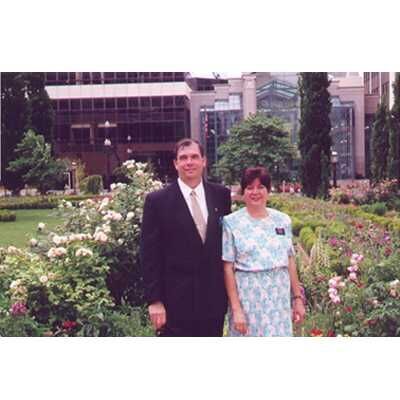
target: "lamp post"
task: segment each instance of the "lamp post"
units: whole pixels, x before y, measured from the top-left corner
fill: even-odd
[[[71,164],[71,189],[72,189],[74,194],[77,194],[76,189],[76,167],[77,165],[75,161],[74,160]]]
[[[106,149],[107,161],[107,171],[106,186],[109,190],[110,186],[110,158],[111,144],[111,140],[108,138],[107,137],[104,141],[105,151]]]
[[[337,188],[337,184],[336,169],[338,161],[338,154],[336,151],[332,150],[331,155],[332,172],[333,176],[333,187],[336,188]]]
[[[131,141],[132,139],[130,135],[128,135],[127,138],[128,145],[127,152],[128,156],[128,160],[130,160],[133,152],[132,148],[130,147],[131,145]]]

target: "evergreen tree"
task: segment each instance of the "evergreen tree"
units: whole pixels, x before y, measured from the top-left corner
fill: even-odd
[[[281,119],[274,117],[268,117],[262,114],[257,114],[249,117],[230,129],[230,135],[225,143],[220,145],[218,151],[221,158],[216,165],[216,173],[224,179],[225,183],[230,184],[236,183],[240,180],[241,174],[244,168],[254,166],[263,166],[267,168],[271,174],[273,179],[278,179],[278,170],[285,170],[290,160],[295,155],[294,146],[290,143],[289,134],[284,127],[284,123]]]
[[[389,143],[389,122],[388,124],[389,116],[388,109],[386,104],[386,100],[383,98],[376,112],[372,129],[372,133],[371,146],[372,150],[371,159],[371,171],[372,179],[376,182],[380,181],[388,177],[388,165]]]
[[[400,187],[400,74],[398,71],[395,76],[395,82],[393,83],[394,101],[390,114],[390,139],[389,162],[389,174],[390,178],[397,179]]]
[[[330,83],[327,73],[318,72],[316,73],[300,73],[299,85],[300,97],[300,108],[301,114],[299,136],[299,147],[301,156],[300,171],[303,191],[306,195],[315,198],[316,196],[325,198],[328,196],[330,171],[330,161],[331,141],[330,132],[331,128],[330,115],[331,108],[330,95],[328,89]]]
[[[21,175],[24,183],[37,188],[41,194],[45,194],[46,190],[53,189],[64,180],[64,174],[66,171],[66,166],[63,161],[54,159],[51,154],[51,148],[50,144],[46,143],[42,135],[38,135],[30,129],[24,136],[22,140],[17,146],[15,152],[17,156],[15,160],[11,161],[8,169]]]

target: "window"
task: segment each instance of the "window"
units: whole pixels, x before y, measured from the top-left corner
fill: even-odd
[[[102,98],[96,98],[98,99],[94,99],[94,109],[98,110],[100,109],[104,109],[104,99]]]
[[[127,73],[125,72],[117,72],[116,75],[116,82],[121,83],[125,83],[127,79]]]
[[[120,109],[126,109],[127,107],[127,98],[117,98],[117,108]]]
[[[90,72],[83,72],[82,74],[82,78],[83,84],[89,84],[91,83],[91,79]]]
[[[99,72],[93,72],[92,75],[92,83],[95,84],[101,84],[102,82],[101,73]]]
[[[66,72],[59,72],[58,75],[58,79],[59,83],[63,84],[67,83],[68,79],[68,73]]]
[[[140,99],[140,106],[143,108],[149,108],[150,106],[150,97],[143,97],[141,98]]]
[[[153,97],[152,96],[151,101],[152,108],[155,108],[160,109],[161,107],[161,97]]]
[[[137,98],[129,98],[128,100],[129,108],[132,109],[137,109],[139,106],[139,99]]]
[[[47,72],[46,75],[46,80],[49,81],[56,81],[57,77],[57,74],[52,72]]]
[[[92,99],[83,99],[82,102],[82,109],[85,110],[92,110]]]
[[[105,105],[106,109],[114,109],[115,107],[115,99],[113,98],[106,98],[105,101]]]
[[[60,100],[59,103],[59,110],[62,111],[68,111],[69,109],[69,100]]]
[[[72,99],[71,102],[71,110],[75,111],[79,111],[81,108],[81,104],[79,103],[81,103],[80,99]]]
[[[163,98],[163,104],[164,108],[169,108],[174,106],[174,97],[172,96],[168,96]]]
[[[113,72],[105,72],[104,75],[104,80],[107,84],[108,83],[114,82],[115,77],[115,73]]]

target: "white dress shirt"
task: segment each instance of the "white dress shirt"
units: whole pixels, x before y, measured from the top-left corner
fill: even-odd
[[[190,193],[194,190],[196,194],[196,197],[200,207],[204,219],[207,223],[208,216],[208,212],[205,195],[204,186],[202,180],[197,187],[193,189],[187,185],[178,177],[178,184],[181,191],[193,218],[193,212],[191,206],[191,202]]]

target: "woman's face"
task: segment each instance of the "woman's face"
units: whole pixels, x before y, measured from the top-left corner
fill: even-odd
[[[247,186],[244,191],[243,198],[247,207],[265,206],[268,198],[268,192],[267,187],[262,184],[258,178],[257,178]]]

